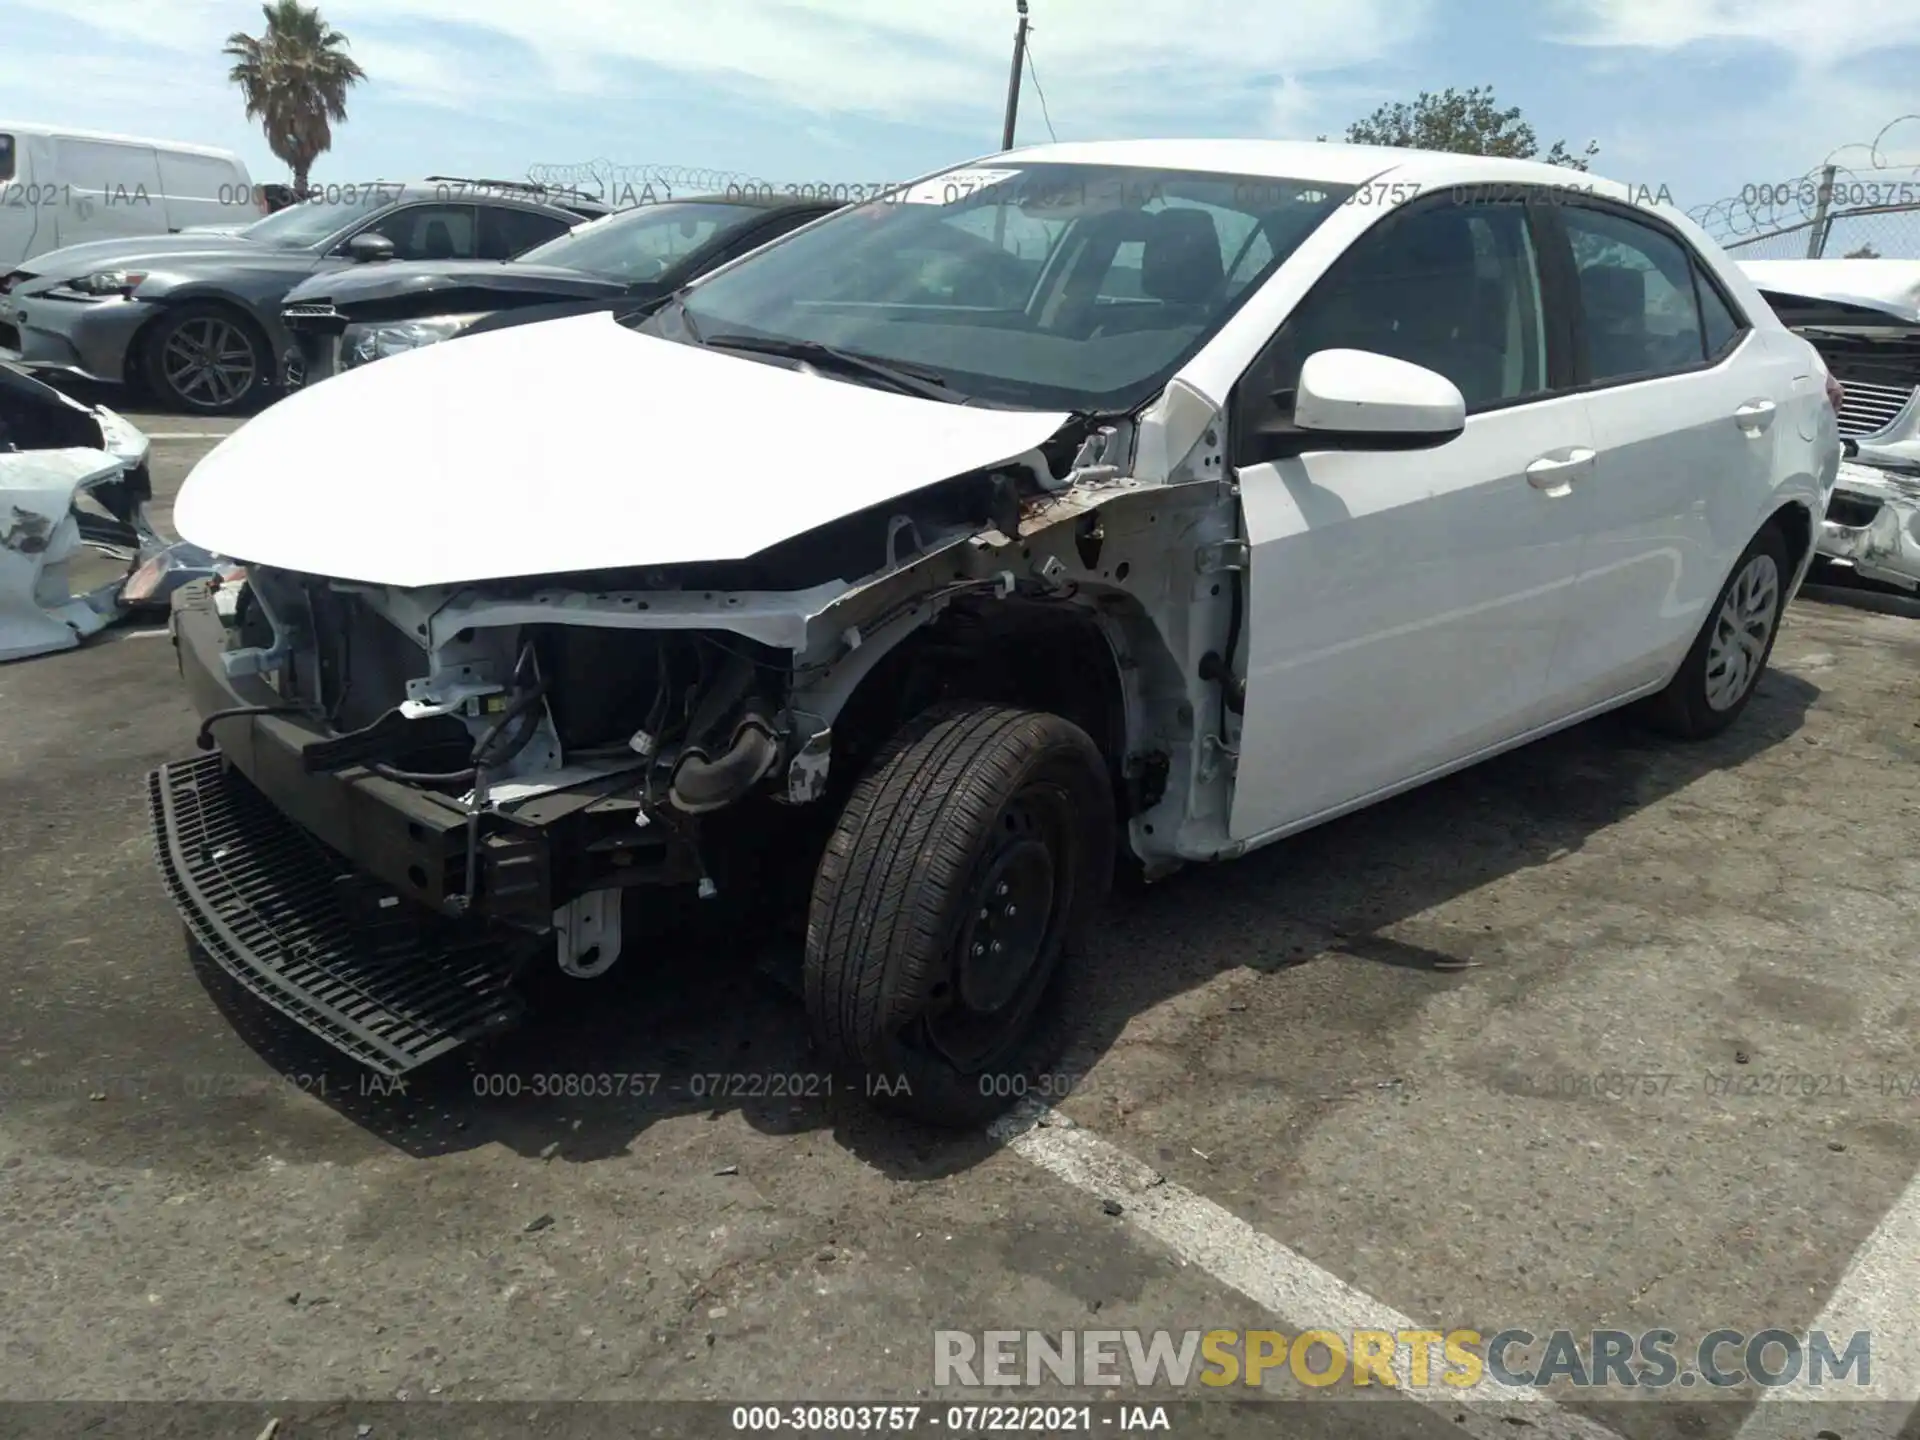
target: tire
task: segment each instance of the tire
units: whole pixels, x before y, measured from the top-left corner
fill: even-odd
[[[168,311],[141,339],[141,367],[147,388],[156,400],[187,413],[224,416],[246,412],[264,398],[272,385],[272,360],[266,340],[251,322],[230,307],[210,302],[194,302]],[[219,362],[195,364],[195,356]]]
[[[1778,524],[1771,522],[1764,526],[1735,563],[1691,649],[1667,688],[1644,703],[1642,715],[1652,727],[1677,738],[1696,740],[1717,736],[1733,724],[1748,705],[1765,671],[1778,631],[1792,569],[1787,540]]]
[[[982,1124],[1026,1093],[1041,1093],[1034,1080],[1064,1047],[1066,967],[1111,887],[1115,848],[1114,801],[1105,760],[1085,732],[1057,715],[986,704],[956,702],[924,711],[889,742],[854,786],[822,854],[810,900],[802,989],[817,1040],[836,1067],[858,1077],[871,1104],[927,1124],[956,1128]]]

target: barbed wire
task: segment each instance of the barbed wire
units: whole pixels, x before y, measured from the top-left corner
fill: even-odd
[[[1898,162],[1887,146],[1888,135],[1901,125],[1914,124],[1916,148],[1920,150],[1920,114],[1906,114],[1887,123],[1870,142],[1854,142],[1837,147],[1800,177],[1744,185],[1739,193],[1689,210],[1687,214],[1720,243],[1757,238],[1808,226],[1824,213],[1886,206],[1920,208],[1920,163]],[[1866,154],[1853,164],[1840,158],[1858,150]]]

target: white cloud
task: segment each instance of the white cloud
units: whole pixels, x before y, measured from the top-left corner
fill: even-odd
[[[755,97],[768,97],[824,115],[849,114],[929,124],[964,123],[972,128],[1001,109],[1015,16],[1005,0],[708,0],[698,4],[620,0],[324,0],[325,17],[349,35],[374,84],[389,83],[409,97],[485,109],[498,104],[501,76],[473,62],[466,40],[483,32],[525,48],[543,73],[523,77],[575,96],[629,94],[655,66]],[[1063,135],[1116,132],[1143,115],[1196,110],[1216,119],[1225,101],[1255,130],[1272,121],[1296,128],[1311,107],[1302,78],[1385,59],[1418,37],[1433,0],[1165,0],[1152,7],[1097,0],[1033,0],[1033,48],[1056,125]],[[171,52],[212,54],[234,29],[258,30],[258,8],[234,0],[90,0],[83,21],[110,35]],[[447,25],[448,46],[430,52],[383,39],[420,22]],[[18,4],[71,20],[71,0],[15,0]]]
[[[1578,21],[1561,39],[1578,44],[1673,50],[1703,41],[1747,41],[1773,46],[1809,65],[1821,67],[1892,46],[1920,43],[1920,7],[1911,0],[1577,0]]]

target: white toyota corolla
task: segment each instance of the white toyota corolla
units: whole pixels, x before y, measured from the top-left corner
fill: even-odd
[[[516,1019],[528,965],[591,980],[689,915],[753,916],[804,932],[802,992],[824,1052],[877,1100],[935,1122],[971,1122],[1004,1105],[1057,1050],[1066,965],[1099,967],[1080,939],[1121,859],[1151,879],[1187,862],[1223,860],[1629,701],[1678,737],[1714,735],[1749,703],[1808,558],[1841,455],[1825,366],[1695,225],[1602,179],[1526,162],[1321,144],[1180,141],[1045,146],[979,160],[826,217],[641,310],[579,316],[432,346],[292,396],[226,439],[188,479],[175,514],[186,538],[248,565],[243,591],[184,592],[173,625],[208,755],[153,774],[161,868],[198,944],[261,996],[366,1064],[396,1074]]]

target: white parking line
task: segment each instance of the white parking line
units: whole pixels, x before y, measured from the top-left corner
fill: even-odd
[[[1162,1178],[1157,1171],[1043,1106],[1027,1102],[993,1124],[989,1132],[1011,1150],[1091,1196],[1122,1203],[1125,1218],[1186,1261],[1258,1303],[1297,1333],[1309,1329],[1403,1332],[1430,1328],[1370,1297],[1196,1193]],[[1524,1404],[1530,1440],[1621,1440],[1616,1432],[1567,1410],[1527,1389],[1512,1398]],[[1466,1401],[1459,1392],[1436,1387],[1404,1389],[1406,1397],[1457,1411],[1459,1431],[1483,1440],[1513,1440],[1514,1426],[1497,1408]],[[1404,1346],[1395,1373],[1409,1363]]]
[[[1838,1347],[1855,1331],[1872,1332],[1870,1385],[1846,1390],[1844,1403],[1876,1402],[1852,1416],[1844,1431],[1850,1440],[1893,1440],[1920,1405],[1920,1348],[1913,1335],[1916,1295],[1920,1295],[1920,1177],[1915,1178],[1858,1250],[1827,1303],[1808,1329],[1825,1332]],[[1815,1389],[1806,1384],[1804,1369],[1798,1383],[1767,1390],[1734,1440],[1771,1440],[1805,1435],[1804,1411],[1798,1421],[1768,1402],[1841,1399],[1832,1386]]]
[[[217,431],[155,432],[148,432],[145,437],[152,442],[165,442],[216,439],[227,438],[233,431]]]

